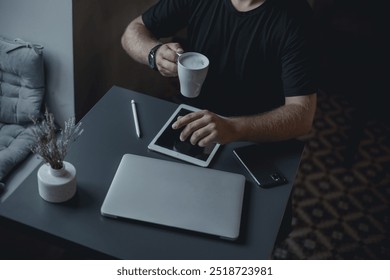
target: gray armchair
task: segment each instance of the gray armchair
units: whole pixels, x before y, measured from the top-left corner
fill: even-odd
[[[42,50],[42,46],[32,44],[19,39],[14,40],[10,40],[0,37],[0,193],[6,186],[6,180],[9,173],[29,155],[31,145],[35,142],[31,130],[32,122],[32,118],[38,118],[40,114],[45,90],[44,69]]]

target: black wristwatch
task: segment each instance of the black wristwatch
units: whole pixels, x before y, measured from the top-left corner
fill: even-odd
[[[150,50],[148,57],[149,67],[154,70],[157,70],[156,59],[156,54],[157,50],[163,45],[160,43],[158,44]]]

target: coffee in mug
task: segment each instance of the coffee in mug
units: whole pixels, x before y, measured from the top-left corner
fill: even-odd
[[[209,62],[208,58],[204,55],[200,53],[194,52],[188,52],[181,54],[178,58],[178,75],[180,83],[180,90],[182,95],[186,97],[193,98],[197,97],[201,90],[204,81],[207,75],[208,70]]]

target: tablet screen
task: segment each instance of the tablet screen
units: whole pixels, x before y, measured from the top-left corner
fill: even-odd
[[[157,151],[201,166],[207,166],[211,160],[219,146],[218,144],[212,144],[208,146],[204,147],[200,147],[197,145],[192,145],[188,138],[184,141],[180,141],[180,134],[183,129],[172,130],[172,124],[176,121],[179,116],[183,116],[194,111],[198,110],[198,109],[182,104],[177,109],[170,118],[164,126],[156,136],[148,147],[149,149]]]

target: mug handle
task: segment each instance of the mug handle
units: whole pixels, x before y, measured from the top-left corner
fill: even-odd
[[[179,58],[183,53],[180,53],[176,52],[176,62],[177,62]]]

